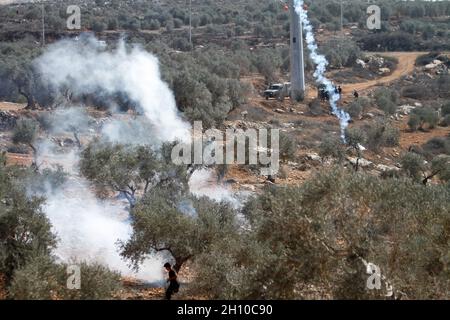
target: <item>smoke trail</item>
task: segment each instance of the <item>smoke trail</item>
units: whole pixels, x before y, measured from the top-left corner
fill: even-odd
[[[332,109],[332,113],[340,120],[341,136],[345,143],[345,132],[348,127],[351,118],[349,114],[343,110],[339,108],[337,104],[340,99],[340,95],[335,92],[335,88],[331,80],[328,79],[325,75],[326,69],[329,64],[325,56],[318,53],[318,47],[314,36],[314,32],[306,10],[304,10],[304,0],[295,0],[295,10],[300,16],[305,33],[306,43],[310,52],[310,56],[316,66],[316,69],[314,73],[314,77],[318,83],[325,85],[327,90],[330,94],[330,105]]]

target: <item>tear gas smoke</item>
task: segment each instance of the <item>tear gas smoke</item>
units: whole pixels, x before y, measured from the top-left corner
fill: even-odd
[[[189,136],[189,125],[180,119],[173,94],[167,84],[161,80],[158,61],[156,57],[137,47],[130,49],[126,48],[124,41],[120,41],[116,49],[111,52],[100,42],[91,36],[80,40],[63,40],[50,46],[45,54],[36,60],[36,65],[41,72],[45,81],[58,91],[68,88],[77,95],[93,94],[104,95],[124,94],[137,105],[155,128],[154,130],[163,141],[182,140]]]
[[[84,108],[67,106],[56,111],[50,118],[50,133],[61,139],[74,138],[74,129],[80,135],[80,139],[85,142],[99,136],[113,143],[128,144],[142,144],[156,146],[163,142],[178,140],[185,141],[190,140],[190,126],[179,117],[173,94],[167,85],[161,80],[157,58],[150,54],[136,47],[128,51],[122,41],[114,51],[110,52],[95,38],[90,37],[79,41],[64,40],[51,45],[45,53],[35,61],[44,81],[62,94],[67,88],[77,96],[90,95],[112,97],[116,94],[124,94],[138,106],[145,117],[136,117],[117,115],[98,121],[89,116]],[[118,249],[118,241],[126,242],[132,234],[127,204],[117,199],[98,200],[89,182],[79,174],[79,150],[75,147],[69,148],[54,143],[55,139],[48,139],[41,142],[38,148],[38,163],[45,167],[62,166],[69,174],[69,178],[65,185],[57,190],[49,189],[46,193],[47,202],[44,208],[60,241],[55,253],[61,261],[68,262],[74,259],[102,263],[124,275],[135,276],[145,280],[155,282],[164,278],[161,269],[163,263],[161,255],[151,256],[140,266],[140,272],[136,275],[121,258]],[[196,196],[207,196],[216,200],[227,200],[237,204],[230,190],[205,182],[210,180],[211,173],[201,171],[195,173],[190,183],[191,191]],[[188,214],[195,214],[188,204],[182,204],[182,211]]]
[[[326,90],[330,93],[330,104],[333,114],[340,120],[341,136],[344,142],[345,140],[345,132],[348,127],[351,118],[349,114],[343,110],[339,108],[337,104],[340,99],[340,95],[335,92],[335,88],[331,80],[328,79],[325,75],[326,69],[329,64],[325,56],[318,53],[318,47],[314,35],[313,27],[309,19],[307,11],[304,8],[304,0],[295,0],[295,10],[299,15],[303,25],[303,29],[305,32],[306,43],[310,52],[310,56],[316,67],[314,74],[314,77],[318,83],[326,86]]]

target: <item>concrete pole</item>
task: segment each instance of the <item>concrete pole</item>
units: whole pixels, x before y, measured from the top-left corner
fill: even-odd
[[[45,45],[45,7],[43,3],[41,7],[42,13],[42,47],[46,46]]]
[[[289,4],[291,17],[290,30],[291,40],[290,38],[291,52],[291,99],[294,101],[303,101],[305,97],[305,88],[306,90],[305,82],[304,63],[303,40],[303,29],[301,25],[300,17],[297,13],[295,9],[295,0],[290,0]]]
[[[192,46],[192,0],[190,0],[189,3],[189,42]]]

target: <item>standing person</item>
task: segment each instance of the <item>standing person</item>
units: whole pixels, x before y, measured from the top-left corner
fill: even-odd
[[[165,263],[164,267],[167,271],[169,276],[167,281],[169,284],[168,288],[167,288],[165,296],[166,296],[166,300],[171,300],[172,296],[174,293],[178,293],[180,285],[179,284],[177,280],[177,276],[176,272],[172,269],[172,267],[169,263]]]
[[[355,89],[354,94],[355,99],[358,99],[359,98],[359,94]]]
[[[342,95],[343,90],[342,89],[340,85],[338,88],[338,92],[341,97]]]

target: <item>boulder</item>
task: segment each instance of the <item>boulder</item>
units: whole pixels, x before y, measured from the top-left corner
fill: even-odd
[[[391,69],[387,68],[380,68],[379,70],[379,74],[382,75],[386,75],[391,73]]]
[[[359,166],[362,168],[368,168],[372,166],[373,164],[374,163],[370,161],[363,158],[359,159]],[[355,167],[358,162],[358,158],[350,157],[349,156],[348,161]]]
[[[307,154],[306,157],[309,161],[310,160],[317,162],[321,162],[322,160],[322,158],[316,153],[309,153],[311,154]]]
[[[376,166],[376,170],[380,171],[381,172],[395,171],[399,171],[400,169],[396,167],[392,166],[382,165],[384,164],[380,164]]]
[[[403,105],[404,106],[399,106],[397,109],[397,113],[403,115],[407,115],[411,114],[413,110],[417,108],[417,106]]]

